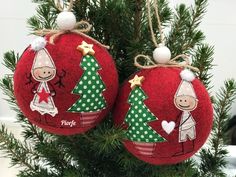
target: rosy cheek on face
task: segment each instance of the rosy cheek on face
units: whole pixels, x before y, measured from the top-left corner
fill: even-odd
[[[177,107],[180,107],[178,105],[182,104],[181,103],[179,98],[177,97],[175,100],[175,105],[176,103]]]
[[[34,75],[35,79],[42,79],[40,78],[42,71],[39,69],[35,69],[33,72],[33,77]]]
[[[52,70],[52,78],[54,78],[56,74],[56,71],[54,70]]]
[[[197,101],[194,99],[189,99],[189,104],[191,109],[194,109],[196,107]]]
[[[177,99],[177,103],[180,105],[184,104],[184,99],[180,97],[181,98]]]
[[[41,73],[37,70],[36,70],[32,73],[34,73],[34,76],[38,77],[40,74]]]
[[[189,98],[188,102],[191,107],[195,104],[194,100],[190,99]]]
[[[187,106],[188,104],[189,108],[192,108],[193,104],[192,100],[188,100],[187,98]]]

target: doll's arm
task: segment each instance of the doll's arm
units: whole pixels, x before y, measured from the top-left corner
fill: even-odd
[[[175,129],[178,129],[181,125],[180,126],[180,121],[182,114],[182,112],[180,112],[180,115],[179,113],[175,121]]]
[[[58,72],[56,74],[59,79],[58,81],[53,84],[56,85],[60,88],[63,87],[65,87],[65,86],[62,81],[63,81],[63,79],[66,75],[66,71],[62,69],[62,71],[60,75]]]
[[[32,88],[31,91],[33,94],[37,93],[37,88],[39,84],[40,83],[35,83]]]
[[[49,86],[50,94],[53,98],[54,97],[56,96],[56,92],[52,84],[49,82]]]

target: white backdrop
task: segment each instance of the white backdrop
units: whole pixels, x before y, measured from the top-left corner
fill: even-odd
[[[209,0],[208,12],[202,22],[201,28],[206,34],[207,38],[206,42],[210,44],[215,46],[214,64],[217,65],[212,72],[214,75],[213,82],[214,88],[211,90],[214,92],[220,88],[226,78],[232,78],[236,79],[236,58],[235,53],[236,49],[236,45],[234,44],[236,40],[236,20],[235,22],[236,14],[235,8],[236,6],[236,0]],[[0,63],[2,63],[3,53],[10,50],[15,50],[21,54],[26,47],[30,42],[32,40],[32,36],[28,36],[29,32],[26,22],[27,18],[31,17],[35,12],[35,5],[29,0],[8,0],[3,3],[0,7],[0,21],[1,25],[0,32]],[[9,107],[6,103],[2,98],[4,97],[2,93],[0,93],[0,119],[8,119],[14,117],[14,113],[10,111]],[[171,5],[174,7],[174,5],[182,2],[187,4],[191,4],[194,0],[170,0]],[[0,64],[0,77],[2,78],[3,74],[9,72]],[[232,113],[236,115],[236,104],[233,105]]]

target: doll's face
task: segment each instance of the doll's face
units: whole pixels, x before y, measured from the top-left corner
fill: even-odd
[[[180,96],[175,97],[174,102],[176,107],[180,110],[185,111],[183,110],[188,111],[192,111],[197,107],[198,101],[197,99],[191,96],[182,95]]]
[[[40,67],[38,68],[32,69],[32,72],[31,70],[34,79],[38,81],[48,81],[52,80],[55,76],[56,75],[56,71],[55,68],[47,67]]]

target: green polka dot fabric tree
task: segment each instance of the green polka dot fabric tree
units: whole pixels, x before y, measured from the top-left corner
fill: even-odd
[[[135,76],[135,78],[131,80],[130,80],[132,91],[131,91],[128,99],[128,103],[131,105],[125,117],[125,123],[128,124],[128,129],[126,135],[129,140],[133,141],[136,146],[136,147],[140,154],[144,154],[152,157],[155,146],[156,142],[162,142],[166,141],[163,137],[158,134],[153,128],[147,124],[150,122],[159,120],[155,117],[155,116],[147,107],[144,103],[143,101],[148,98],[147,96],[140,86],[143,79],[142,75],[141,77]]]
[[[79,94],[81,98],[68,109],[69,112],[77,113],[81,113],[81,124],[84,124],[84,126],[88,126],[95,122],[99,114],[102,109],[106,108],[106,103],[105,98],[104,98],[102,93],[105,89],[105,86],[100,76],[97,71],[101,68],[100,67],[97,62],[95,58],[91,55],[85,55],[83,57],[80,65],[84,72],[80,80],[73,90],[71,94]]]

